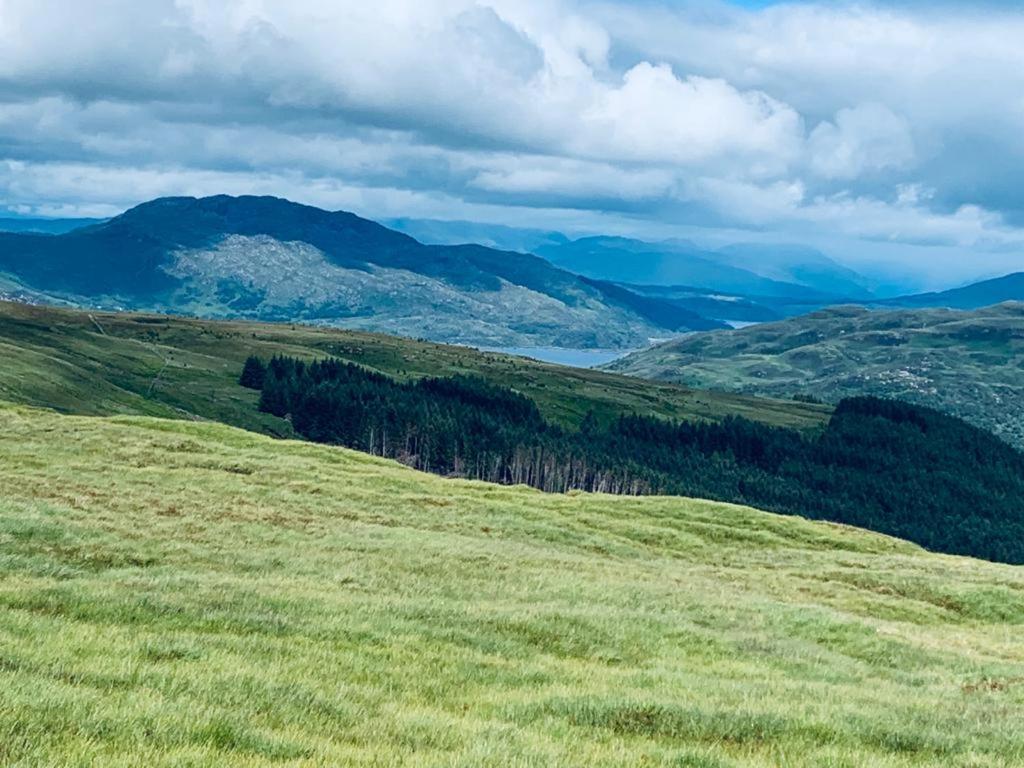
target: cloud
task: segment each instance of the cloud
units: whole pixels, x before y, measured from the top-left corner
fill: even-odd
[[[835,122],[822,122],[810,133],[808,150],[811,167],[816,174],[829,179],[855,179],[869,173],[907,167],[915,157],[914,143],[909,123],[885,106],[878,104],[864,104],[853,108],[845,108],[836,113]]]
[[[624,227],[623,215],[653,232],[683,224],[781,235],[854,239],[868,248],[895,242],[1006,251],[1019,246],[1024,212],[1017,181],[1024,172],[1024,48],[1024,14],[1010,7],[977,12],[955,5],[781,4],[753,10],[724,4],[566,0],[378,0],[372,4],[310,0],[275,3],[262,0],[0,0],[0,189],[5,207],[21,211],[111,211],[158,194],[259,190],[376,215],[423,215],[520,221],[532,217],[561,226]]]

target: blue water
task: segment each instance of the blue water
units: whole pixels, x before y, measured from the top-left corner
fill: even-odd
[[[545,362],[580,368],[592,368],[612,361],[629,353],[631,350],[578,349],[549,347],[481,347],[483,351],[496,352],[526,357]]]

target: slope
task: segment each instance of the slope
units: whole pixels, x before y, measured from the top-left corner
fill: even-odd
[[[683,285],[730,293],[778,297],[824,299],[826,294],[804,286],[770,279],[726,262],[715,253],[702,250],[684,241],[652,243],[622,237],[594,236],[562,243],[553,243],[539,246],[536,252],[556,265],[591,278],[616,282],[662,285]]]
[[[606,291],[536,257],[477,246],[430,246],[350,213],[325,211],[275,198],[218,196],[205,198],[164,198],[144,203],[107,222],[57,235],[0,233],[0,272],[29,294],[52,295],[84,306],[171,311],[204,317],[302,321],[492,346],[544,346],[628,348],[670,331],[692,330],[695,317],[659,300]],[[697,317],[697,329],[720,325]]]
[[[212,419],[273,434],[291,434],[287,422],[256,413],[254,393],[237,385],[238,374],[248,355],[288,355],[307,359],[329,355],[359,363],[402,378],[469,373],[518,390],[537,402],[547,419],[569,426],[578,425],[589,410],[604,421],[626,411],[676,418],[718,419],[737,414],[770,424],[814,430],[824,424],[830,408],[752,397],[701,392],[671,384],[654,384],[604,372],[561,367],[516,357],[375,334],[296,325],[196,320],[155,315],[96,313],[0,302],[0,398],[84,414],[128,413]]]
[[[940,307],[960,309],[975,309],[1009,301],[1024,301],[1024,271],[996,278],[977,282],[966,286],[945,291],[905,296],[881,302],[882,306],[907,307]]]
[[[592,278],[628,283],[651,281],[658,285],[675,284],[695,286],[702,282],[706,291],[731,292],[725,287],[740,279],[745,288],[769,286],[792,298],[798,297],[807,288],[832,297],[867,298],[873,288],[868,278],[838,263],[813,247],[797,244],[741,243],[715,248],[702,247],[690,241],[675,239],[652,242],[623,237],[598,235],[573,239],[555,231],[522,228],[476,222],[403,218],[388,220],[388,225],[423,242],[439,244],[479,243],[500,249],[536,253]],[[758,276],[775,282],[758,281]]]
[[[1010,303],[969,312],[941,309],[870,311],[855,307],[836,308],[778,322],[732,331],[679,339],[637,353],[607,366],[611,371],[721,390],[781,397],[804,395],[830,401],[861,394],[895,397],[945,410],[999,435],[1018,446],[1024,446],[1024,404],[1018,394],[1024,383],[1024,305]]]
[[[828,294],[854,299],[868,298],[871,294],[870,280],[852,270],[843,266],[816,249],[794,244],[767,244],[743,243],[717,249],[716,254],[725,263],[751,271],[774,280],[804,285]]]
[[[87,419],[0,405],[0,762],[11,765],[204,766],[710,766],[717,768],[860,766],[891,768],[962,765],[1009,768],[1024,761],[1023,577],[1019,569],[924,553],[909,544],[850,529],[688,499],[563,496],[436,478],[347,451],[269,439],[218,425],[129,417]]]

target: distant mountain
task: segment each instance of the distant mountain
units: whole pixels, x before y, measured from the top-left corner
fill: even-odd
[[[389,227],[411,236],[425,244],[452,245],[472,243],[503,250],[534,253],[543,246],[567,243],[570,239],[559,232],[539,229],[523,228],[466,221],[453,221],[407,218],[393,218],[383,222]]]
[[[85,226],[89,226],[101,223],[105,219],[83,218],[55,219],[31,218],[0,218],[0,232],[26,232],[44,234],[62,234]]]
[[[1024,301],[1024,272],[1018,272],[1001,277],[978,282],[959,288],[943,291],[900,297],[880,302],[879,305],[905,307],[942,307],[960,309],[975,309],[1009,301]]]
[[[1024,357],[1024,303],[1008,303],[972,311],[941,309],[868,310],[860,307],[839,307],[781,321],[737,330],[700,334],[651,347],[607,365],[608,370],[724,391],[780,397],[813,397],[830,403],[855,395],[888,396],[937,407],[994,432],[1018,446],[1024,447]]]
[[[778,252],[764,271],[774,275],[788,274],[787,279],[777,279],[760,272],[761,261],[754,255],[761,246],[735,246],[731,252],[708,251],[682,239],[654,243],[622,237],[595,236],[561,243],[544,244],[536,249],[537,254],[566,269],[592,278],[626,283],[665,286],[683,286],[738,295],[817,301],[821,304],[867,295],[865,289],[857,285],[850,273],[816,252],[811,263],[802,266],[797,260],[784,261]]]
[[[0,232],[0,290],[9,295],[111,308],[143,309],[216,318],[236,317],[329,324],[453,342],[498,346],[634,347],[670,332],[712,329],[723,325],[654,297],[643,297],[615,286],[584,280],[535,256],[496,250],[477,245],[431,246],[350,213],[325,211],[275,198],[218,196],[206,198],[164,198],[140,205],[111,220],[55,236]]]
[[[560,232],[471,222],[424,219],[392,219],[387,224],[424,242],[439,244],[473,243],[540,255],[561,267],[593,279],[628,284],[667,287],[784,301],[774,311],[789,314],[787,303],[794,305],[792,311],[801,312],[840,301],[871,300],[875,286],[868,278],[838,263],[813,247],[797,244],[740,243],[717,249],[704,248],[684,239],[653,241],[600,235],[571,239]]]
[[[853,270],[843,266],[816,249],[801,245],[781,245],[748,243],[732,245],[719,249],[715,252],[723,262],[777,281],[792,283],[813,288],[821,292],[850,299],[861,299],[871,297],[874,287],[868,279]]]
[[[787,316],[786,307],[780,305],[772,299],[763,298],[753,299],[744,296],[727,294],[686,286],[662,286],[623,284],[634,293],[664,301],[707,318],[712,318],[729,323],[748,323],[769,322]]]

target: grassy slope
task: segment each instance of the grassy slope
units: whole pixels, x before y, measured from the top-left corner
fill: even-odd
[[[637,376],[718,390],[787,398],[797,393],[810,394],[831,402],[856,394],[890,396],[946,410],[998,435],[1019,447],[1024,447],[1024,401],[1018,395],[1024,383],[1024,303],[1000,305],[970,312],[941,309],[930,309],[868,312],[857,308],[839,308],[736,331],[709,333],[668,342],[611,363],[609,369]]]
[[[196,416],[277,434],[288,434],[288,424],[255,412],[256,395],[236,385],[244,358],[253,353],[267,357],[281,353],[302,357],[340,356],[399,376],[445,375],[457,372],[477,373],[516,389],[536,400],[548,418],[567,424],[578,423],[590,408],[606,418],[625,410],[671,417],[719,418],[732,414],[799,428],[816,428],[828,417],[828,408],[751,397],[701,392],[671,384],[653,384],[613,374],[561,367],[497,354],[373,334],[300,326],[195,320],[154,315],[88,313],[0,302],[0,399],[56,408],[61,411],[89,414],[130,413],[163,416]]]
[[[1017,766],[1024,763],[1024,571],[923,552],[912,545],[865,532],[719,504],[679,499],[544,495],[531,490],[443,480],[349,451],[278,440],[219,425],[139,417],[88,418],[0,405],[0,765],[255,766],[267,765],[610,766]]]

